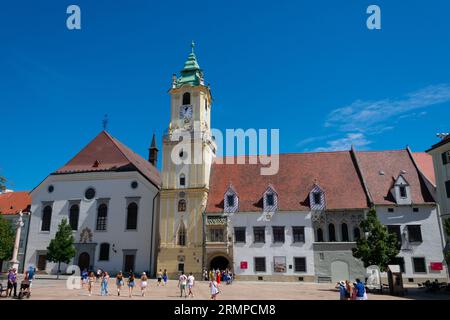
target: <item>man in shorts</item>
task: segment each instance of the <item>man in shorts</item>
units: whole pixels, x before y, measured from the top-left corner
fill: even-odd
[[[194,295],[192,289],[193,289],[195,281],[195,276],[194,278],[192,271],[187,278],[188,294],[189,297],[190,295],[193,299]]]
[[[186,299],[187,297],[186,290],[187,282],[187,278],[183,271],[179,278],[178,288],[179,286],[180,290],[180,297],[183,297],[183,291]]]

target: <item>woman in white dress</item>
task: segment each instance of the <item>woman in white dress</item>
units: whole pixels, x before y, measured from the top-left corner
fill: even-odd
[[[141,283],[140,281],[141,288],[141,292],[142,296],[145,296],[146,289],[148,284],[148,277],[147,277],[145,272],[143,272],[141,276]]]
[[[212,279],[209,284],[211,295],[211,300],[216,300],[217,295],[219,292],[218,284],[216,280]]]

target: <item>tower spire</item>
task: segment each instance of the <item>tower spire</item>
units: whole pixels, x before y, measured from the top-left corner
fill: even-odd
[[[158,149],[156,145],[156,137],[154,132],[153,134],[151,144],[149,150],[149,156],[148,160],[152,165],[156,167],[157,161]]]

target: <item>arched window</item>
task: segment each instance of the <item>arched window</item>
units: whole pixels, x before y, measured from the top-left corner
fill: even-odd
[[[179,181],[180,186],[183,186],[183,188],[186,184],[186,179],[184,174],[182,174],[184,173],[180,174]]]
[[[107,219],[107,206],[106,204],[102,204],[98,207],[97,212],[97,217],[96,230],[101,231],[106,231]]]
[[[355,241],[359,239],[360,239],[361,235],[360,234],[360,229],[357,227],[355,227],[353,231],[353,236]]]
[[[336,240],[335,228],[334,224],[330,223],[328,226],[328,233],[329,237],[328,241],[331,242],[335,242]]]
[[[186,229],[183,222],[180,225],[178,232],[178,240],[177,242],[179,246],[185,246],[186,244]]]
[[[42,220],[41,231],[50,231],[51,221],[52,211],[52,207],[49,205],[48,205],[44,207],[43,211]]]
[[[69,212],[69,223],[72,229],[72,230],[76,231],[78,229],[79,211],[79,206],[76,204],[75,204],[71,206]]]
[[[185,212],[186,210],[186,200],[182,199],[180,201],[179,199],[178,206],[178,212]]]
[[[317,242],[322,242],[324,241],[323,236],[323,232],[321,228],[318,228],[317,231]]]
[[[342,237],[342,241],[344,242],[348,242],[349,240],[349,238],[348,227],[346,223],[342,223],[341,227]]]
[[[127,220],[126,229],[129,230],[136,230],[137,228],[137,223],[138,207],[136,203],[134,202],[133,202],[129,204],[127,208]]]
[[[105,261],[109,260],[110,244],[108,243],[102,243],[100,246],[99,261]]]
[[[191,98],[190,93],[187,92],[183,94],[183,105],[189,105],[191,102]]]

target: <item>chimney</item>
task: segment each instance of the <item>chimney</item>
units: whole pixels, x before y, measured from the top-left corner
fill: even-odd
[[[158,149],[156,146],[156,138],[154,133],[152,139],[151,144],[149,150],[149,155],[148,160],[152,165],[156,167],[157,163]]]

